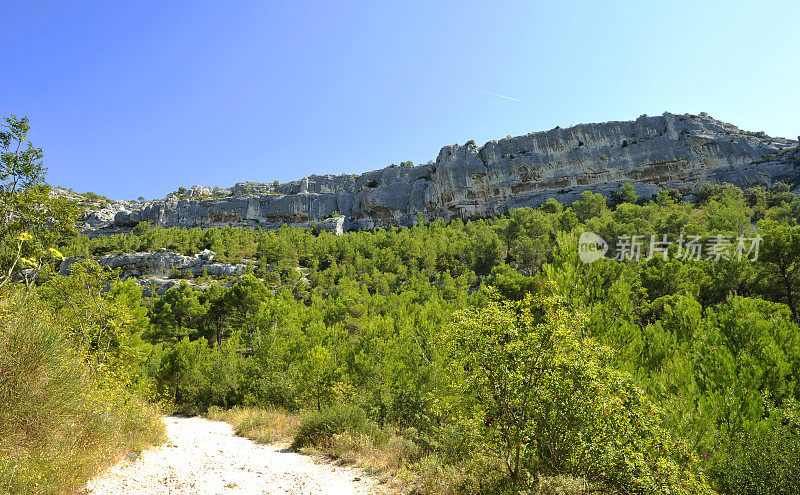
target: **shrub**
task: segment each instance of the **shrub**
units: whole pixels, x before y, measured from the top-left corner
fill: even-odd
[[[330,439],[333,435],[347,431],[358,432],[364,430],[366,423],[366,413],[360,408],[352,405],[338,404],[320,411],[308,412],[302,419],[292,445],[292,449],[299,449],[304,447],[322,443]]]
[[[713,469],[720,481],[720,489],[725,493],[747,495],[787,495],[800,493],[800,408],[795,401],[790,401],[786,408],[774,411],[770,418],[747,425],[743,430],[734,434],[725,459]]]
[[[141,221],[132,229],[133,233],[137,235],[143,235],[150,231],[152,228],[151,224],[147,221]]]
[[[68,346],[64,331],[46,310],[35,300],[22,303],[16,295],[0,301],[0,492],[21,494],[71,493],[102,468],[129,452],[137,452],[149,444],[160,442],[163,438],[164,427],[153,410],[147,407],[107,377],[94,374],[85,363],[82,356]]]
[[[587,479],[594,489],[636,493],[663,493],[686,494],[711,493],[702,475],[694,473],[694,460],[685,443],[674,439],[662,428],[659,410],[628,377],[610,366],[611,350],[588,338],[582,338],[583,318],[567,308],[560,298],[548,295],[547,287],[517,303],[501,300],[495,291],[487,307],[461,310],[442,338],[443,347],[452,363],[453,396],[459,397],[452,411],[458,422],[471,426],[478,436],[478,447],[503,462],[509,479],[516,485],[530,485],[535,476],[566,474]]]

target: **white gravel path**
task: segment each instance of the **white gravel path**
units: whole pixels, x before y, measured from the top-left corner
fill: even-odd
[[[169,441],[159,448],[144,451],[134,462],[124,461],[109,469],[89,482],[84,493],[97,495],[114,494],[148,495],[153,494],[333,494],[361,494],[384,493],[377,481],[354,468],[335,466],[322,460],[288,451],[284,446],[259,445],[247,439],[235,436],[229,424],[198,418],[165,417]]]

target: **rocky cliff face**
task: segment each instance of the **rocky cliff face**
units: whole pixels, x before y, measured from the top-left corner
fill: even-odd
[[[111,254],[94,258],[100,265],[114,269],[119,269],[123,278],[147,276],[168,277],[171,271],[190,272],[192,276],[208,275],[218,277],[234,276],[243,274],[246,268],[246,264],[236,264],[222,263],[214,261],[216,253],[206,250],[194,256],[188,256],[166,251],[117,254]],[[74,263],[82,260],[78,258],[67,258],[60,264],[60,275],[68,276]]]
[[[167,251],[115,254],[106,255],[94,258],[101,266],[118,269],[122,279],[134,277],[143,288],[146,296],[151,294],[154,286],[156,293],[161,294],[170,288],[179,284],[182,280],[169,278],[173,272],[177,272],[183,276],[191,274],[192,277],[209,276],[218,278],[223,277],[239,277],[246,271],[247,265],[242,263],[238,264],[224,263],[215,261],[216,252],[206,250],[193,256],[187,256]],[[74,264],[83,260],[79,258],[67,258],[61,262],[59,271],[62,276],[68,276]],[[188,281],[190,285],[204,288],[208,285],[198,285],[193,281]]]
[[[339,233],[346,230],[414,224],[419,219],[446,219],[494,216],[509,208],[539,205],[551,197],[568,204],[586,189],[609,195],[626,182],[632,183],[641,197],[649,197],[664,188],[675,188],[688,195],[705,182],[715,183],[728,182],[741,187],[768,185],[780,180],[792,182],[800,176],[800,160],[797,156],[797,141],[743,131],[734,126],[709,117],[667,114],[654,117],[642,116],[634,121],[585,124],[488,142],[480,148],[472,143],[442,147],[435,162],[419,166],[393,166],[359,175],[315,176],[285,184],[238,184],[230,189],[213,190],[197,186],[183,194],[170,194],[166,199],[139,204],[116,203],[86,216],[86,228],[127,229],[144,220],[160,226],[205,227],[229,225],[272,228],[285,224],[317,227]]]

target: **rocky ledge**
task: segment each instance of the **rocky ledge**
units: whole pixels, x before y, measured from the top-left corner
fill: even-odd
[[[704,183],[731,183],[740,187],[769,186],[779,180],[795,185],[800,174],[797,140],[770,137],[761,132],[746,132],[735,126],[706,116],[666,114],[654,117],[642,116],[634,121],[582,124],[564,129],[559,128],[489,142],[479,148],[473,142],[443,147],[435,161],[418,167],[407,163],[358,175],[314,176],[284,184],[242,183],[228,189],[194,187],[153,202],[116,202],[85,216],[84,228],[101,232],[125,231],[144,221],[164,227],[195,227],[232,226],[274,228],[284,224],[313,227],[338,233],[348,230],[411,225],[419,220],[488,217],[516,207],[537,206],[551,197],[568,204],[586,189],[609,195],[626,182],[633,184],[639,196],[648,198],[666,188],[673,188],[688,196]]]
[[[145,295],[149,295],[151,287],[155,287],[156,293],[162,293],[171,287],[179,284],[182,280],[169,277],[173,275],[199,277],[205,275],[217,278],[224,277],[238,277],[246,271],[247,265],[224,263],[214,261],[216,253],[209,250],[205,250],[193,256],[187,256],[167,251],[117,254],[111,254],[92,258],[102,266],[120,270],[120,278],[134,277],[145,290]],[[60,274],[66,276],[70,274],[72,265],[82,260],[78,258],[67,258],[60,263]],[[193,281],[188,283],[195,285]]]

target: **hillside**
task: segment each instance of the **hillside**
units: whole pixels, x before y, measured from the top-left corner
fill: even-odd
[[[290,227],[268,230],[237,228],[136,228],[134,233],[105,236],[79,236],[62,247],[73,279],[76,259],[88,257],[133,277],[151,268],[166,282],[140,301],[150,320],[142,337],[156,348],[140,366],[181,413],[191,414],[242,405],[236,430],[252,438],[274,438],[274,410],[300,412],[302,420],[292,439],[298,448],[313,448],[375,471],[421,493],[501,493],[508,482],[529,486],[560,483],[578,487],[564,493],[665,493],[709,493],[707,484],[723,494],[797,493],[798,401],[800,277],[800,200],[785,183],[770,188],[702,185],[691,203],[663,190],[653,201],[621,186],[612,200],[588,191],[570,205],[551,200],[538,208],[520,208],[490,219],[421,222],[415,227],[353,231],[340,235]],[[578,237],[589,231],[610,242],[608,255],[590,264],[580,258]],[[625,235],[645,240],[640,257],[622,257]],[[534,352],[542,352],[544,382],[528,383],[529,367],[539,359]],[[669,239],[668,253],[652,252],[651,237]],[[519,447],[524,454],[518,467],[505,464],[509,452]],[[695,238],[703,250],[696,257],[688,251],[686,241]],[[739,239],[749,248],[760,238],[758,251],[737,254]],[[524,429],[519,438],[504,436],[511,427]],[[554,346],[540,349],[541,339],[554,337]]]
[[[463,219],[444,208],[416,216],[413,227],[357,229],[351,209],[330,218],[327,229],[301,222],[264,230],[231,214],[218,223],[188,228],[141,220],[114,235],[76,232],[77,210],[107,202],[100,196],[46,187],[40,151],[26,141],[27,119],[6,118],[14,137],[3,144],[3,163],[21,163],[28,189],[5,188],[3,198],[12,209],[3,219],[0,290],[0,420],[0,490],[37,495],[73,491],[104,466],[164,438],[153,407],[190,415],[204,414],[231,423],[238,434],[262,442],[288,441],[300,453],[322,453],[363,468],[386,485],[419,494],[539,493],[732,494],[798,494],[800,429],[800,197],[793,191],[798,151],[794,142],[739,132],[707,118],[665,116],[640,122],[691,122],[686,126],[717,127],[716,138],[653,136],[653,145],[623,174],[623,165],[598,169],[606,182],[586,182],[577,200],[548,198],[539,207],[509,208],[553,189],[520,189],[495,212],[502,190],[470,214],[492,218]],[[309,202],[324,195],[316,178],[301,182],[297,193],[254,183],[227,191],[195,188],[149,204],[114,203],[98,211],[123,219],[159,207],[210,205],[255,198]],[[414,181],[444,194],[448,169],[474,181],[447,200],[457,204],[496,176],[457,157],[469,153],[486,165],[491,142],[479,150],[470,144],[441,154],[435,165],[394,167],[376,173],[375,191],[383,174],[431,170],[431,178]],[[200,482],[167,448],[160,450],[176,470],[162,476],[158,454],[133,465],[124,479],[101,477],[101,488],[140,483],[137,472],[158,486]],[[572,130],[533,134],[525,160],[552,156],[536,170],[557,169],[556,141],[545,139]],[[670,145],[674,155],[688,142],[680,170],[663,164]],[[285,478],[282,470],[238,479],[245,484]],[[189,441],[211,458],[213,443],[193,436]],[[642,142],[622,141],[620,157]],[[540,176],[526,175],[528,184],[549,184]],[[658,164],[669,174],[643,176]],[[226,488],[239,476],[226,472]],[[580,161],[565,167],[577,175]]]

